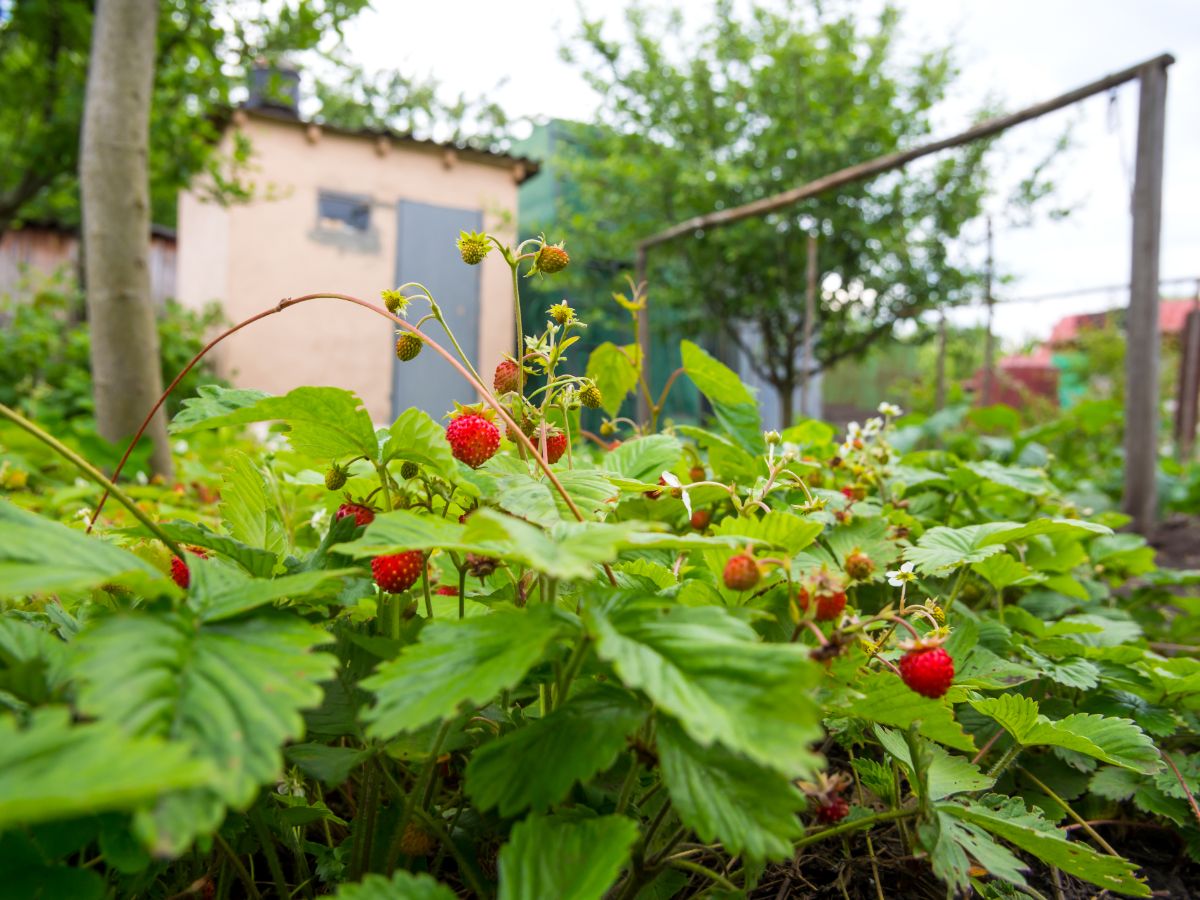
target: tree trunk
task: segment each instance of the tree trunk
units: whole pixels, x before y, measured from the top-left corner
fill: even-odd
[[[795,380],[789,378],[786,382],[774,385],[779,395],[780,409],[780,426],[781,430],[791,427],[794,421]]]
[[[149,258],[150,223],[149,216],[148,134],[156,47],[158,0],[99,0],[96,6],[82,130],[80,166],[87,308],[91,331],[91,362],[98,433],[108,440],[119,443],[131,437],[162,391],[161,367],[156,326],[156,311],[150,293]],[[154,445],[152,464],[157,473],[170,476],[171,460],[164,415],[160,412],[147,433]]]

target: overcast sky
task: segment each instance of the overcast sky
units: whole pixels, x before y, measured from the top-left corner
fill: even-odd
[[[1043,100],[1160,53],[1169,52],[1178,60],[1169,70],[1162,266],[1163,278],[1200,277],[1200,3],[1195,0],[1011,0],[987,3],[968,0],[900,0],[904,15],[904,46],[910,53],[937,43],[953,43],[963,73],[938,120],[942,135],[964,128],[972,111],[993,97],[1012,110]],[[588,118],[598,101],[575,69],[559,60],[558,46],[576,31],[579,17],[575,4],[545,0],[457,0],[452,4],[420,4],[403,0],[376,0],[377,9],[362,16],[347,32],[348,47],[365,65],[434,75],[449,92],[486,90],[506,78],[494,96],[512,116]],[[1128,282],[1130,231],[1129,204],[1137,113],[1137,89],[1132,83],[1119,91],[1114,104],[1101,95],[1070,110],[1012,130],[1002,143],[1005,172],[1015,179],[1071,124],[1074,147],[1054,170],[1061,198],[1076,209],[1064,222],[1041,221],[1028,228],[996,227],[997,269],[1016,277],[996,295],[1017,298],[1100,285]],[[1046,335],[1060,316],[1125,304],[1123,292],[1032,303],[1007,303],[997,307],[996,327],[1008,343]],[[623,4],[606,0],[582,0],[585,12],[613,20],[615,35]],[[711,0],[677,0],[680,7],[702,21],[711,7]],[[1195,284],[1164,286],[1165,295],[1192,296]],[[962,310],[957,317],[967,322],[981,318],[981,310]],[[879,7],[876,0],[854,4],[865,14]]]

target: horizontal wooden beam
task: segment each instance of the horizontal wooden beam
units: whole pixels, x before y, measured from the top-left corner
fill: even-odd
[[[1146,67],[1169,67],[1175,60],[1170,54],[1164,54],[1111,74],[1054,98],[1010,114],[995,117],[953,136],[887,155],[840,170],[784,192],[739,206],[694,217],[643,239],[638,244],[639,250],[659,245],[695,231],[726,225],[749,218],[766,214],[841,186],[875,176],[901,167],[916,159],[998,134],[1014,126],[1043,116],[1138,78]]]

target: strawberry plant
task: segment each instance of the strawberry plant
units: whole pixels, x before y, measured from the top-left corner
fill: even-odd
[[[265,315],[325,297],[332,315],[378,313],[398,327],[405,352],[437,352],[463,374],[463,403],[442,422],[415,408],[379,428],[349,390],[302,386],[283,396],[212,386],[186,402],[170,426],[178,441],[212,440],[220,502],[173,505],[168,487],[135,498],[19,413],[0,407],[24,438],[48,444],[114,497],[92,532],[31,511],[61,509],[33,491],[12,490],[0,509],[0,874],[13,896],[528,898],[967,895],[1038,898],[1070,888],[1138,898],[1195,871],[1200,842],[1196,573],[1157,570],[1151,550],[1114,513],[1084,516],[1044,468],[903,445],[911,427],[893,406],[842,436],[816,420],[764,435],[752,391],[698,345],[683,341],[681,372],[706,397],[714,415],[705,425],[650,421],[620,416],[629,393],[646,388],[637,355],[606,344],[574,375],[569,352],[583,323],[564,301],[503,360],[479,361],[489,386],[446,328],[434,296],[415,283],[384,292],[383,306],[335,294],[287,299]],[[458,246],[467,265],[499,252],[515,275],[552,276],[570,263],[565,249],[536,238],[511,248],[488,235],[462,234]],[[279,422],[266,445],[222,452],[242,426]],[[580,441],[579,406],[605,409],[604,439]],[[1177,850],[1169,864],[1133,836],[1157,828]]]

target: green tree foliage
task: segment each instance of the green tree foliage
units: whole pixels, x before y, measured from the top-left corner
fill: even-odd
[[[567,162],[581,193],[570,236],[585,258],[629,260],[637,239],[695,215],[760,199],[859,162],[917,144],[930,136],[932,114],[953,82],[956,70],[949,47],[931,46],[912,63],[901,62],[896,42],[900,14],[889,6],[875,21],[863,22],[850,12],[757,6],[744,15],[732,2],[719,2],[711,19],[698,26],[678,10],[661,17],[635,4],[626,14],[627,42],[612,40],[600,21],[586,21],[580,38],[567,52],[600,96],[600,126],[578,129],[577,150]],[[975,273],[951,254],[950,243],[980,211],[988,186],[985,162],[989,145],[981,142],[938,156],[935,162],[846,187],[763,218],[697,234],[653,251],[651,307],[669,306],[682,317],[682,327],[711,332],[713,321],[745,323],[750,329],[724,329],[761,377],[788,395],[799,379],[798,353],[803,341],[807,237],[819,235],[819,280],[826,289],[818,304],[815,357],[823,368],[890,334],[895,322],[968,297]]]

